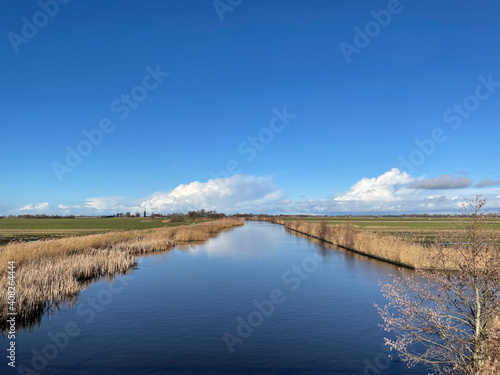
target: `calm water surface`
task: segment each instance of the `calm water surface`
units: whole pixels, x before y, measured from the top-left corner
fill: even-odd
[[[244,227],[225,232],[203,244],[142,258],[138,269],[111,282],[100,280],[82,292],[75,305],[44,319],[39,327],[16,336],[17,370],[30,368],[39,374],[356,374],[426,374],[422,368],[408,370],[404,364],[396,361],[389,362],[383,342],[385,332],[377,325],[382,322],[372,303],[385,304],[378,281],[389,282],[398,268],[342,251],[320,245],[288,233],[280,226],[262,222],[247,222]],[[11,371],[3,360],[2,367],[9,373],[20,373]],[[59,348],[52,343],[58,340]]]

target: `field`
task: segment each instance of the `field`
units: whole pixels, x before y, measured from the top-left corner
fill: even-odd
[[[455,217],[357,217],[344,217],[285,217],[279,218],[285,221],[294,220],[300,220],[315,223],[325,222],[332,225],[351,225],[360,229],[380,234],[392,235],[409,239],[415,242],[426,243],[431,243],[438,239],[445,241],[452,237],[453,226],[456,221]],[[500,217],[491,217],[483,223],[493,229],[496,234],[500,237]]]
[[[113,231],[136,230],[166,227],[189,224],[194,221],[176,222],[170,222],[164,218],[102,218],[78,217],[76,218],[48,219],[32,219],[10,218],[0,219],[0,244],[15,240],[27,241],[39,239],[68,237],[69,236],[95,234]],[[334,225],[344,225],[348,224],[361,229],[380,234],[393,235],[406,238],[416,242],[425,243],[434,242],[437,238],[446,240],[452,236],[454,217],[371,217],[353,216],[322,217],[281,217],[280,219],[287,221],[292,220],[302,220],[314,223],[324,222]],[[492,228],[500,235],[500,218],[491,217],[484,223]]]
[[[20,240],[24,241],[51,238],[58,238],[71,236],[104,233],[112,231],[135,230],[168,227],[193,223],[193,221],[177,222],[169,222],[164,218],[125,218],[108,218],[76,217],[78,218],[36,219],[8,218],[0,219],[0,244],[4,244],[13,240]]]

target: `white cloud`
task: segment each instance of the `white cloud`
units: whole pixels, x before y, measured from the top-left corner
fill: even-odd
[[[210,210],[214,210],[232,212],[248,208],[261,209],[284,198],[284,193],[273,185],[272,177],[262,177],[250,175],[236,175],[226,178],[211,179],[204,183],[196,181],[186,185],[182,184],[170,192],[162,193],[156,193],[139,204],[140,208],[149,211],[166,211],[170,212],[177,211],[197,210],[203,208]]]
[[[472,198],[478,193],[476,189],[470,187],[472,182],[466,177],[467,181],[460,178],[443,176],[429,179],[422,178],[417,179],[395,168],[375,178],[363,178],[352,186],[348,191],[337,195],[332,199],[317,200],[313,199],[294,203],[295,212],[306,214],[377,214],[384,213],[391,214],[414,213],[457,213],[463,202],[463,197]],[[500,211],[500,200],[498,195],[500,189],[482,189],[481,191],[487,199],[487,207],[489,211]],[[428,189],[432,188],[435,194],[428,196]],[[414,188],[420,186],[419,190]],[[287,207],[289,212],[291,207]]]
[[[130,205],[134,204],[134,200],[129,199],[125,197],[95,197],[91,198],[88,198],[83,202],[82,206],[89,210],[100,211],[108,211],[125,210],[129,211]]]
[[[349,191],[335,198],[335,201],[390,201],[398,199],[395,194],[396,188],[403,185],[407,184],[414,179],[405,172],[401,173],[398,168],[393,168],[393,169],[375,178],[362,178],[360,181],[353,185]]]
[[[31,204],[32,203],[27,204],[19,209],[19,211],[26,213],[32,213],[30,212],[40,213],[47,212],[51,208],[48,202],[39,202],[41,203]]]
[[[28,204],[16,211],[20,213],[85,214],[113,214],[119,212],[133,212],[140,211],[169,213],[203,209],[229,213],[244,212],[263,212],[270,209],[276,209],[288,203],[283,200],[286,194],[274,185],[271,176],[235,175],[227,178],[210,179],[206,182],[195,181],[188,184],[181,184],[171,191],[167,192],[158,192],[144,198],[136,199],[124,197],[94,197],[88,198],[81,202],[73,204],[60,204],[53,206],[47,202],[35,204]]]
[[[456,183],[461,177],[448,179],[442,177],[418,179],[395,168],[376,177],[363,178],[354,184],[348,191],[323,199],[305,199],[298,201],[287,200],[285,192],[274,185],[272,177],[267,176],[237,175],[226,178],[211,179],[205,182],[198,181],[179,185],[171,191],[154,193],[144,198],[110,197],[98,197],[88,198],[81,202],[52,205],[47,202],[26,205],[14,212],[18,213],[79,214],[90,215],[113,214],[120,212],[159,212],[163,213],[184,212],[191,210],[215,210],[229,214],[238,212],[242,213],[303,214],[380,214],[389,213],[393,214],[410,213],[457,213],[463,202],[463,197],[473,198],[479,192],[477,187],[461,187],[466,182]],[[488,187],[479,190],[487,200],[487,209],[493,212],[500,211],[500,188]],[[433,194],[429,195],[431,187]],[[422,187],[416,190],[415,186]]]

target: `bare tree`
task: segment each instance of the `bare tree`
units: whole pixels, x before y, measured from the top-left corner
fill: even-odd
[[[499,354],[499,340],[498,319],[500,308],[500,253],[493,241],[492,233],[483,223],[486,214],[480,212],[486,201],[479,196],[474,199],[465,202],[458,217],[454,242],[450,245],[437,244],[433,259],[436,269],[431,271],[403,272],[403,276],[395,278],[393,284],[384,285],[382,290],[389,303],[382,308],[376,305],[384,321],[385,330],[394,334],[394,339],[386,338],[386,343],[391,349],[399,352],[401,359],[411,367],[417,364],[424,364],[440,374],[477,374],[496,373],[491,364]]]

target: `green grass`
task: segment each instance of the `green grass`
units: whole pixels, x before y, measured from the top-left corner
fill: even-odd
[[[176,222],[164,222],[165,219],[159,218],[151,219],[150,217],[142,218],[84,218],[36,219],[6,218],[0,219],[0,243],[5,243],[14,240],[28,240],[63,237],[75,235],[81,235],[101,233],[112,231],[117,231],[156,228],[168,226],[186,225],[194,221]]]
[[[17,229],[93,229],[116,230],[145,229],[152,228],[156,228],[179,223],[164,223],[161,218],[152,219],[148,217],[144,218],[78,218],[68,219],[64,218],[56,219],[28,219],[10,218],[0,219],[0,230]]]

